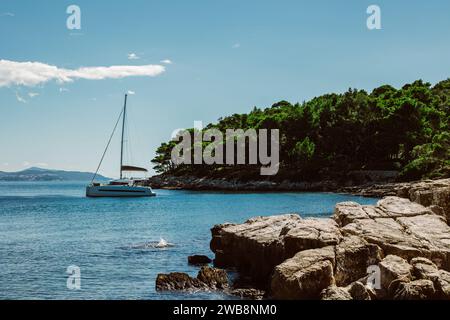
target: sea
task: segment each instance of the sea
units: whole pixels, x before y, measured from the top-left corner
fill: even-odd
[[[158,273],[183,272],[195,276],[200,268],[188,265],[187,260],[188,255],[199,254],[214,257],[209,247],[211,236],[210,229],[216,224],[227,222],[241,223],[252,217],[290,213],[297,213],[304,217],[331,217],[336,202],[355,201],[362,204],[374,204],[378,199],[341,194],[313,192],[236,193],[224,192],[204,192],[172,190],[154,190],[158,196],[150,198],[85,198],[85,182],[0,182],[0,299],[114,299],[159,299],[237,299],[219,292],[159,292],[155,290],[155,280]]]

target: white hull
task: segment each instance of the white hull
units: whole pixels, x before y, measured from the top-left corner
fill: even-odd
[[[156,196],[156,194],[152,191],[150,187],[131,186],[117,185],[108,185],[92,186],[86,186],[86,196],[89,197],[147,197]]]

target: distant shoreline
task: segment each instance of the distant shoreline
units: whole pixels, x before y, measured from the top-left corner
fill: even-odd
[[[360,189],[368,189],[374,186],[383,186],[396,184],[390,179],[379,179],[372,182],[359,179],[336,180],[326,179],[315,181],[295,181],[285,180],[281,181],[261,180],[252,180],[244,181],[226,177],[217,178],[213,177],[179,176],[165,174],[151,177],[141,182],[141,184],[150,186],[155,189],[180,190],[203,191],[225,191],[246,192],[295,191],[337,192],[348,193],[353,193],[355,188]],[[374,194],[375,198],[379,195]]]
[[[0,181],[5,182],[38,182],[67,181],[91,181],[94,174],[90,172],[70,171],[47,169],[33,167],[21,171],[15,172],[4,172],[0,171]],[[103,181],[111,180],[110,179],[101,175],[97,175],[95,180]]]
[[[150,186],[155,189],[178,190],[201,191],[251,192],[329,192],[350,194],[370,197],[381,198],[387,196],[398,196],[408,198],[408,193],[410,189],[414,189],[420,187],[421,185],[448,184],[449,179],[431,180],[426,180],[406,182],[380,181],[374,182],[356,183],[350,180],[342,181],[325,180],[313,182],[294,182],[285,180],[281,182],[267,181],[262,180],[258,181],[245,181],[227,180],[226,178],[218,179],[203,177],[203,178],[188,176],[157,175],[141,182],[141,184]]]

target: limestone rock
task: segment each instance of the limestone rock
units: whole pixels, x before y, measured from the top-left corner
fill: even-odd
[[[450,178],[446,179],[432,180],[426,180],[418,182],[378,184],[362,187],[355,187],[345,188],[340,191],[366,196],[379,197],[394,196],[406,198],[425,207],[440,207],[448,221],[450,224]]]
[[[439,271],[437,267],[433,262],[428,259],[421,257],[416,257],[418,258],[413,258],[410,263],[411,263],[412,267],[412,274],[415,278],[420,279],[432,280],[434,282],[439,276]]]
[[[321,291],[331,285],[335,284],[333,273],[333,269],[335,264],[335,255],[334,248],[330,246],[319,249],[312,249],[299,252],[293,257],[285,261],[275,268],[271,281],[271,296],[275,299],[316,299],[320,297]]]
[[[346,213],[341,210],[337,221],[348,221],[341,229],[343,236],[354,235],[364,238],[367,242],[379,245],[383,250],[386,255],[390,254],[400,256],[407,260],[420,256],[429,258],[441,268],[450,270],[450,228],[442,217],[438,216],[428,209],[418,204],[413,203],[406,199],[395,197],[388,197],[379,201],[376,207],[371,209],[362,206],[358,209],[355,205],[352,211],[361,210],[368,213],[368,218],[354,218],[354,214],[350,214],[346,217],[341,216]]]
[[[355,202],[342,202],[337,204],[336,204],[334,212],[334,218],[340,226],[344,226],[358,219],[368,219],[369,217],[361,205]]]
[[[381,275],[380,273],[381,284],[382,288],[389,288],[392,282],[399,279],[406,282],[411,280],[412,276],[411,277],[412,266],[404,259],[400,257],[392,255],[387,255],[379,264],[380,269]]]
[[[361,238],[356,236],[350,236],[343,239],[344,240],[335,247],[336,256],[335,278],[337,286],[343,286],[362,278],[367,275],[367,270],[368,266],[377,264],[382,258],[383,253],[377,245],[368,243],[368,242]]]
[[[429,260],[424,258],[415,258],[410,262],[413,267],[413,276],[419,279],[423,279],[432,281],[436,290],[436,298],[450,300],[450,272],[443,270],[439,270],[436,265]]]
[[[188,291],[211,290],[219,290],[228,288],[228,277],[226,271],[209,267],[202,267],[198,274],[197,278],[193,278],[188,275],[189,274],[177,272],[166,274],[158,274],[156,281],[156,291]]]
[[[300,251],[315,248],[319,248],[331,245],[335,245],[339,243],[342,238],[342,236],[339,230],[337,223],[331,219],[304,219],[290,227],[290,229],[285,234],[283,239],[286,257],[291,257]]]
[[[450,272],[443,270],[439,270],[439,276],[435,282],[435,287],[439,292],[439,298],[447,300],[450,300]]]
[[[397,185],[395,191],[398,195],[418,199],[423,205],[395,196],[386,197],[373,206],[347,202],[337,204],[332,219],[303,219],[295,214],[253,218],[242,224],[225,224],[215,226],[212,230],[211,248],[215,253],[215,266],[233,268],[252,279],[258,288],[268,289],[268,296],[277,299],[374,299],[409,299],[448,298],[450,294],[450,228],[440,210],[446,207],[448,201],[446,194],[450,179],[443,182],[429,182],[413,187],[409,184]],[[368,280],[368,267],[379,267],[381,271],[381,288],[373,289],[365,284]],[[439,196],[427,191],[430,185],[440,189]]]
[[[321,296],[321,300],[352,300],[352,296],[347,289],[342,287],[338,287],[334,285],[331,286],[322,290],[322,291],[320,295]]]
[[[213,268],[205,266],[203,267],[202,267],[197,276],[197,279],[206,284],[209,288],[218,289],[224,289],[228,287],[228,278],[227,274],[225,270]]]
[[[217,226],[212,229],[213,238],[210,245],[216,256],[214,262],[217,267],[235,267],[242,272],[252,275],[256,281],[266,281],[276,265],[293,256],[299,251],[335,245],[340,242],[342,236],[336,223],[333,219],[303,219],[294,214],[288,214],[271,217],[259,217],[251,219],[240,225],[231,225]]]
[[[362,283],[358,281],[356,281],[351,284],[348,288],[348,292],[349,292],[353,300],[372,300],[372,295],[368,288]]]
[[[238,288],[230,291],[230,294],[233,295],[243,298],[245,298],[253,300],[260,300],[264,298],[265,292],[262,290],[251,288]]]
[[[173,272],[175,273],[163,274],[158,274],[156,281],[156,291],[163,291],[167,290],[172,291],[182,291],[203,290],[207,288],[206,285],[199,280],[191,277],[187,273]]]
[[[394,300],[429,300],[435,298],[435,289],[432,281],[428,280],[417,280],[409,282],[404,282],[400,283],[394,295]]]
[[[399,217],[408,217],[426,214],[431,212],[431,211],[418,203],[412,202],[408,199],[401,198],[392,196],[386,197],[377,202],[377,206],[381,211],[386,212],[388,216],[392,218]]]

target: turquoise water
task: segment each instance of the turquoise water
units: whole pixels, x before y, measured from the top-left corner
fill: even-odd
[[[198,268],[187,265],[187,256],[193,254],[204,254],[214,257],[209,249],[210,229],[214,224],[226,222],[242,222],[253,216],[296,212],[304,216],[324,217],[331,215],[335,203],[350,200],[365,204],[374,204],[376,199],[328,193],[228,193],[156,190],[158,196],[153,198],[121,199],[116,198],[90,199],[84,197],[84,183],[51,182],[13,183],[0,183],[0,299],[193,299],[230,298],[218,293],[161,293],[154,291],[156,273],[178,271],[196,275]],[[71,290],[67,288],[67,267],[74,265],[81,268],[81,290]],[[161,237],[175,245],[161,250],[148,245],[159,241]]]

